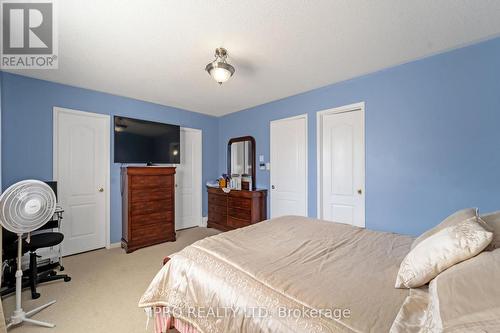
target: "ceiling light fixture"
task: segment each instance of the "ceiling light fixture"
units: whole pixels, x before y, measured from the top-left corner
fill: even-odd
[[[215,50],[215,59],[212,63],[207,64],[205,69],[213,79],[221,85],[222,83],[227,81],[235,72],[235,68],[227,62],[227,58],[228,54],[226,49],[220,47]]]

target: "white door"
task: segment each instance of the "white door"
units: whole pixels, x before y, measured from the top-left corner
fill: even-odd
[[[271,163],[270,175],[271,185],[270,196],[271,208],[270,206],[271,218],[287,215],[296,215],[307,216],[307,115],[301,115],[301,116],[272,121],[270,125],[270,165]]]
[[[201,224],[202,214],[202,134],[201,130],[185,128],[181,128],[180,135],[180,164],[177,165],[175,179],[176,179],[175,216],[176,230],[198,226]]]
[[[58,200],[64,211],[64,218],[62,224],[62,231],[64,235],[64,240],[62,245],[63,255],[68,255],[101,248],[106,246],[106,227],[109,222],[108,209],[110,154],[109,148],[110,126],[110,116],[58,108],[54,108],[54,179],[58,181]]]
[[[320,201],[319,214],[321,219],[350,224],[361,227],[365,227],[365,155],[364,132],[364,107],[361,103],[352,106],[321,112],[318,117],[319,141],[318,161],[320,168],[318,183]]]

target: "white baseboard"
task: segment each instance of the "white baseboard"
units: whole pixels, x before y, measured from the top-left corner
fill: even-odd
[[[107,249],[120,248],[121,246],[121,242],[117,242],[115,243],[111,243]]]
[[[208,217],[205,216],[204,218],[203,216],[201,222],[200,227],[207,227],[207,225]]]

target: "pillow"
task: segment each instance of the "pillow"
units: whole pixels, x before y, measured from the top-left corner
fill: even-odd
[[[396,288],[414,288],[419,287],[427,283],[443,271],[457,263],[475,256],[488,246],[492,239],[493,234],[482,227],[477,216],[472,218],[458,224],[444,228],[421,242],[413,249],[406,256],[401,263],[396,282]]]
[[[499,248],[500,248],[500,211],[495,212],[487,214],[481,216],[481,218],[489,227],[493,233],[493,239],[488,249],[493,250]]]
[[[500,327],[500,289],[498,285],[498,279],[500,275],[500,249],[492,251],[486,251],[473,258],[460,263],[443,272],[429,283],[429,304],[424,326],[432,332],[498,332]]]
[[[445,228],[450,226],[455,225],[468,219],[478,216],[478,208],[468,208],[456,212],[445,219],[439,224],[433,228],[425,232],[417,238],[414,241],[411,246],[411,249],[415,248],[419,243],[428,238],[434,234]]]

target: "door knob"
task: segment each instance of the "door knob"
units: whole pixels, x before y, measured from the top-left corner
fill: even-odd
[[[362,189],[358,189],[357,192],[360,196],[362,193]]]
[[[104,188],[103,187],[99,187],[98,190],[100,192],[104,192]]]

